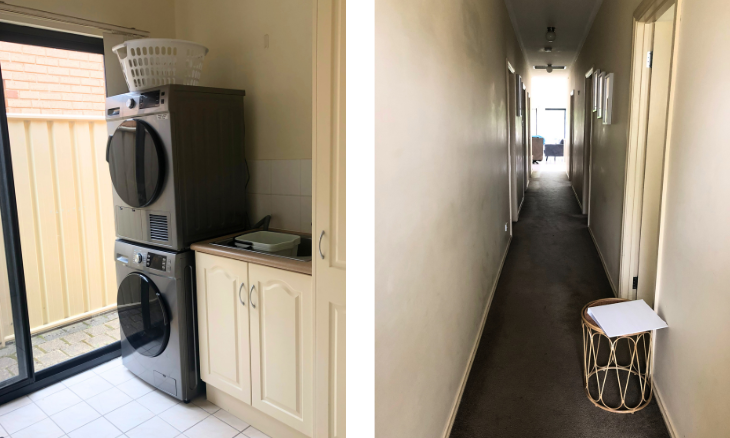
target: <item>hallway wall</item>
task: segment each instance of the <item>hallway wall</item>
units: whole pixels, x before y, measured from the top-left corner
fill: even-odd
[[[726,310],[730,307],[730,250],[730,229],[727,224],[730,213],[730,178],[725,157],[727,146],[725,139],[730,118],[730,87],[726,76],[730,63],[728,56],[718,56],[717,48],[730,46],[730,5],[724,0],[681,1],[677,38],[676,77],[673,109],[670,115],[669,141],[665,178],[664,210],[660,244],[656,309],[669,325],[668,329],[656,332],[655,383],[678,436],[698,438],[726,436],[730,430],[730,403],[726,395],[730,392],[730,345],[727,341],[730,325]]]
[[[617,291],[619,276],[621,236],[628,132],[633,21],[633,12],[642,0],[613,0],[603,2],[581,51],[570,72],[571,89],[576,90],[575,106],[579,110],[575,113],[574,126],[574,157],[582,159],[585,153],[584,118],[585,75],[592,67],[615,74],[612,125],[604,125],[600,119],[594,119],[591,166],[590,228],[605,264],[615,292]],[[572,182],[577,191],[589,189],[582,187],[583,169],[576,165]]]
[[[377,0],[375,7],[375,393],[375,435],[381,438],[402,437],[436,438],[444,435],[477,339],[509,239],[504,227],[509,220],[506,107],[506,58],[529,85],[528,71],[502,0],[409,0],[399,1]]]

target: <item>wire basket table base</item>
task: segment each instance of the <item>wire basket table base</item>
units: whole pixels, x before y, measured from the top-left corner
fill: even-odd
[[[596,406],[607,411],[617,413],[634,413],[646,407],[651,401],[653,396],[651,372],[652,366],[652,332],[650,331],[609,338],[588,314],[586,310],[590,307],[619,303],[627,300],[615,298],[592,301],[584,307],[581,313],[583,337],[584,365],[584,384],[587,397]]]

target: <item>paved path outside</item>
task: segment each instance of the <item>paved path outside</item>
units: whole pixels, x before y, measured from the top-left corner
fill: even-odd
[[[120,333],[118,316],[116,311],[111,311],[83,321],[32,336],[33,353],[35,370],[38,371],[101,347],[112,343],[120,339]],[[19,375],[15,343],[7,343],[5,348],[0,348],[0,381]]]

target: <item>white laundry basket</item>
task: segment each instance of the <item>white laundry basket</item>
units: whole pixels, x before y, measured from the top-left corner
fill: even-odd
[[[117,54],[130,91],[137,91],[161,85],[172,84],[197,85],[201,74],[204,56],[209,52],[207,48],[199,44],[183,40],[169,39],[138,39],[126,41],[111,49]]]

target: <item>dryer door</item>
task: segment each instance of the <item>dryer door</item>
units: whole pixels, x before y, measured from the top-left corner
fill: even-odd
[[[106,156],[108,162],[112,182],[117,193],[128,206],[137,208],[146,206],[152,203],[160,194],[164,180],[164,151],[161,141],[152,128],[146,123],[139,120],[126,120],[120,125],[109,139]]]
[[[149,277],[139,273],[130,273],[122,282],[118,291],[118,311],[121,329],[130,345],[140,354],[151,357],[157,356],[163,352],[167,345],[170,333],[169,319],[164,299],[156,286]]]

